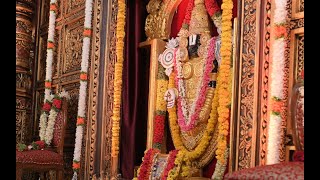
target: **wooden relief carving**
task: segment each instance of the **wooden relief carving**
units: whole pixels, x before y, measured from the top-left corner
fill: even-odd
[[[301,74],[301,73],[304,68],[304,35],[297,37],[297,51],[298,55],[296,56],[298,56],[297,61],[297,70],[295,78],[298,79],[298,78]]]
[[[286,68],[285,74],[284,85],[285,90],[284,92],[285,102],[287,105],[290,97],[291,97],[292,89],[296,82],[298,77],[299,77],[301,72],[304,67],[304,0],[288,0],[286,9],[288,10],[287,17],[288,21],[287,32],[288,36],[286,39],[287,45],[285,50]],[[294,145],[293,143],[292,134],[291,115],[290,108],[288,107],[283,110],[281,115],[284,119],[283,128],[285,128],[284,145],[290,146]],[[289,154],[284,153],[283,154],[283,158],[288,159]]]
[[[88,83],[88,88],[90,89],[87,104],[88,104],[87,125],[88,123],[86,134],[87,140],[86,144],[83,148],[84,156],[83,161],[84,159],[84,169],[83,174],[84,179],[93,179],[94,174],[95,162],[102,159],[95,159],[96,150],[102,144],[97,144],[97,136],[101,136],[96,134],[97,130],[97,126],[98,104],[98,98],[103,96],[98,96],[99,94],[98,90],[99,80],[100,54],[100,28],[101,8],[102,4],[101,0],[96,0],[94,3],[93,17],[92,22],[93,28],[91,56],[89,63],[92,62],[89,70],[90,76],[90,83]]]
[[[268,109],[268,95],[269,73],[269,68],[270,46],[270,39],[271,17],[271,0],[267,0],[265,6],[265,15],[266,13],[264,28],[264,37],[263,41],[264,43],[263,58],[261,71],[262,75],[262,80],[261,84],[262,88],[261,99],[261,116],[260,135],[260,150],[259,165],[265,165],[266,161],[267,135],[267,131],[268,119],[267,115]]]
[[[241,72],[240,89],[239,120],[239,145],[238,154],[239,152],[238,161],[238,170],[248,168],[252,166],[251,162],[251,158],[252,153],[255,149],[252,147],[253,139],[253,134],[254,126],[253,128],[254,110],[254,95],[255,91],[254,87],[255,67],[257,62],[255,62],[256,50],[256,25],[257,7],[258,1],[250,0],[245,0],[243,6],[243,23],[241,23],[243,27],[242,42],[242,51],[240,56],[241,62]]]
[[[30,131],[32,123],[30,116],[31,110],[31,74],[30,72],[32,64],[30,60],[32,60],[30,55],[34,46],[33,42],[32,31],[33,27],[32,20],[34,12],[34,7],[35,3],[34,0],[17,0],[16,3],[16,143],[30,143],[32,131]]]
[[[81,66],[82,43],[83,35],[82,36],[84,19],[82,17],[81,19],[77,21],[73,24],[69,26],[66,26],[66,32],[65,39],[64,44],[65,42],[64,53],[65,55],[63,61],[64,59],[64,64],[63,73],[74,72],[72,71],[80,70]]]
[[[147,6],[147,11],[149,14],[146,19],[145,26],[146,36],[147,34],[148,39],[158,38],[163,39],[168,39],[171,31],[171,24],[173,16],[173,14],[175,10],[182,0],[169,0],[165,1],[157,0],[150,0]]]
[[[25,127],[26,111],[16,111],[16,143],[25,143],[25,134],[26,130]]]
[[[67,2],[66,9],[66,13],[68,14],[72,11],[78,8],[84,7],[85,3],[85,0],[68,0]]]
[[[105,172],[105,176],[108,177],[112,174],[108,174],[111,172],[111,143],[112,131],[111,133],[112,125],[112,118],[111,118],[113,114],[113,95],[114,83],[113,85],[114,77],[114,67],[116,60],[116,24],[118,7],[117,0],[112,0],[111,5],[110,27],[108,36],[109,36],[108,40],[106,40],[110,43],[109,46],[109,52],[107,57],[106,58],[108,63],[106,71],[106,78],[105,83],[107,84],[106,93],[106,115],[104,119],[106,132],[105,133],[105,138],[104,136],[105,142],[104,156],[103,158],[104,164],[103,171]]]

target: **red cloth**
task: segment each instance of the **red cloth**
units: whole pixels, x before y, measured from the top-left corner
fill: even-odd
[[[23,151],[21,152],[16,150],[16,163],[31,164],[42,166],[49,165],[63,166],[63,157],[57,153],[51,151],[45,150],[35,150]]]
[[[276,179],[297,180],[304,179],[304,163],[302,162],[287,162],[285,163],[280,163],[271,165],[259,166],[252,168],[245,169],[231,173],[225,175],[224,179],[227,180],[248,179]]]

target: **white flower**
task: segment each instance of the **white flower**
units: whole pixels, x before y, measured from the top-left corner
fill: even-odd
[[[173,38],[169,39],[169,40],[166,45],[166,48],[169,49],[171,49],[169,48],[173,49],[179,45],[179,43],[178,38]]]
[[[63,88],[62,92],[59,93],[59,94],[60,97],[64,97],[69,100],[70,98],[70,96],[68,92],[66,92]]]

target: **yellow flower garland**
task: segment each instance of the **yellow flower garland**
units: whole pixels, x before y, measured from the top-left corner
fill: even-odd
[[[180,129],[177,123],[177,121],[176,106],[172,107],[173,108],[168,108],[169,116],[169,120],[172,137],[174,145],[175,146],[177,150],[181,150],[185,153],[186,161],[191,161],[198,158],[204,153],[208,146],[213,135],[215,124],[216,126],[217,120],[217,115],[218,97],[219,96],[215,95],[212,104],[212,108],[209,120],[205,131],[203,136],[200,141],[199,145],[192,151],[188,151],[183,144],[183,143],[180,136]],[[172,73],[169,79],[169,83],[168,87],[170,88],[174,88],[174,79],[175,75],[176,74]]]
[[[116,29],[116,53],[117,61],[115,64],[114,88],[114,99],[113,106],[112,127],[112,142],[111,153],[112,157],[117,157],[117,156],[119,152],[119,141],[120,119],[120,110],[121,100],[122,80],[123,62],[124,60],[123,55],[124,47],[125,25],[126,11],[126,7],[125,0],[118,0],[117,24]]]
[[[216,152],[216,158],[221,164],[225,164],[224,152],[226,151],[227,147],[227,136],[229,133],[229,121],[228,123],[229,115],[229,107],[231,98],[230,87],[229,88],[230,82],[230,77],[231,75],[230,70],[231,64],[232,44],[231,39],[232,41],[232,24],[231,20],[232,18],[233,0],[224,0],[221,6],[222,10],[222,29],[221,42],[221,64],[219,70],[219,75],[217,78],[217,83],[219,87],[217,88],[218,92],[219,101],[218,114],[218,127],[219,133],[218,140],[218,144]]]

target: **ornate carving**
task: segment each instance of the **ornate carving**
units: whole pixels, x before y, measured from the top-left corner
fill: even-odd
[[[271,16],[271,0],[267,0],[265,7],[266,14],[264,30],[265,33],[264,38],[264,53],[263,57],[264,57],[262,64],[263,64],[262,69],[262,80],[261,107],[261,120],[260,133],[261,131],[260,138],[260,150],[259,165],[265,165],[266,161],[266,152],[267,144],[266,146],[267,138],[267,131],[268,119],[267,115],[268,109],[268,95],[269,73],[269,66],[270,44],[270,38]]]
[[[299,10],[300,12],[304,12],[304,0],[299,0],[300,4],[299,2]]]
[[[29,129],[31,124],[29,121],[30,117],[30,113],[29,115],[26,110],[18,110],[17,108],[16,113],[16,143],[26,143],[30,141],[30,137],[31,131],[29,131]]]
[[[65,55],[63,59],[64,63],[63,73],[66,73],[71,72],[76,70],[80,70],[81,64],[82,45],[83,37],[82,33],[83,31],[83,26],[84,20],[82,17],[80,20],[73,24],[69,28],[69,26],[66,27],[65,44],[64,51]]]
[[[16,96],[16,109],[25,110],[30,111],[31,109],[31,102],[27,99],[23,97]]]
[[[106,130],[104,138],[105,138],[105,155],[103,158],[105,166],[104,168],[104,172],[105,172],[107,177],[108,177],[112,174],[108,174],[111,172],[111,143],[112,131],[111,133],[112,125],[112,118],[111,118],[113,114],[113,95],[114,83],[113,85],[114,77],[114,67],[116,60],[116,27],[117,13],[118,7],[117,0],[112,0],[112,9],[110,26],[109,33],[108,35],[110,44],[109,47],[110,50],[107,59],[108,57],[108,67],[106,71],[106,78],[105,83],[107,83],[108,84],[106,94],[106,115],[104,119],[105,123],[105,128]]]
[[[302,19],[298,19],[290,21],[290,29],[295,29],[299,28],[304,27],[304,18],[300,18]]]
[[[76,9],[82,7],[83,9],[85,2],[85,0],[68,0],[66,8],[68,10],[66,11],[68,15],[71,11],[72,11]]]
[[[28,73],[16,73],[16,89],[22,89],[28,91],[26,92],[30,92],[31,88],[31,75]]]
[[[243,27],[243,39],[241,60],[242,66],[241,64],[242,69],[240,69],[241,73],[240,88],[240,100],[239,115],[240,113],[239,122],[239,142],[239,146],[238,153],[239,151],[238,162],[238,170],[239,170],[251,167],[252,142],[254,106],[253,102],[254,98],[255,89],[254,88],[254,79],[255,73],[254,69],[255,65],[256,47],[256,25],[257,8],[256,10],[257,1],[253,0],[246,0],[243,5],[243,9],[244,17],[242,25]]]
[[[297,63],[297,71],[295,77],[299,77],[301,73],[301,72],[304,68],[304,36],[299,36],[297,39],[298,43],[297,50],[298,54]]]
[[[98,90],[99,78],[100,56],[100,27],[102,13],[101,12],[101,8],[102,4],[101,0],[97,0],[94,4],[94,13],[92,22],[93,26],[92,47],[93,47],[92,52],[94,58],[89,60],[89,65],[90,79],[91,83],[88,83],[89,92],[88,105],[88,124],[87,128],[89,128],[86,135],[87,139],[86,146],[83,147],[84,157],[83,165],[86,165],[84,169],[83,174],[84,179],[94,179],[95,173],[94,169],[95,167],[94,162],[96,153],[101,151],[96,152],[96,136],[97,128],[96,121],[97,123],[98,105],[97,107],[98,102],[98,98],[99,93]],[[98,148],[101,148],[100,145],[99,143]],[[98,136],[102,136],[99,133]]]
[[[146,19],[145,26],[146,36],[147,34],[148,39],[158,38],[163,39],[168,39],[171,31],[171,23],[173,16],[174,11],[182,0],[170,0],[166,1],[156,0],[150,0],[147,6],[147,10],[149,14]]]

